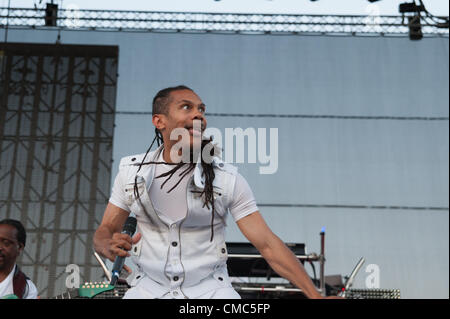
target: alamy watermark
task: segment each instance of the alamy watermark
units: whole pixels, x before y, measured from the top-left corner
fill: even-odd
[[[365,283],[366,288],[372,289],[376,289],[380,288],[380,267],[376,264],[370,264],[366,266],[365,271],[365,272],[370,274],[366,276]]]
[[[203,161],[209,164],[217,157],[221,160],[227,163],[239,163],[260,164],[259,169],[259,174],[273,174],[277,172],[278,168],[278,128],[255,128],[251,127],[247,128],[225,128],[224,135],[220,129],[214,127],[203,129],[200,120],[194,120],[192,129],[180,128],[176,128],[171,131],[170,139],[177,142],[171,147],[170,159],[174,162],[190,162],[191,150],[195,153],[194,158],[201,156]],[[212,142],[208,144],[201,150],[201,144],[202,138],[212,138]],[[217,150],[213,157],[211,150]],[[191,139],[194,139],[191,146]]]
[[[67,275],[65,283],[66,287],[66,288],[70,289],[75,288],[80,288],[80,270],[78,265],[76,264],[70,264],[66,266],[66,268],[65,272],[69,274]]]
[[[73,3],[69,3],[66,7],[65,9],[66,9],[67,16],[65,20],[65,26],[68,28],[78,28],[81,26],[81,22],[80,17],[81,19],[81,14],[80,9],[78,5]]]
[[[366,6],[366,10],[365,10],[367,14],[366,18],[364,19],[365,27],[369,28],[370,29],[374,32],[380,32],[382,31],[381,24],[382,21],[381,16],[381,12],[380,8],[377,4],[371,3]]]
[[[375,264],[370,264],[366,266],[365,271],[368,274],[365,279],[365,287],[369,289],[380,289],[380,269],[379,265]],[[68,264],[65,271],[68,274],[65,281],[65,285],[67,289],[80,288],[80,267],[76,264]]]

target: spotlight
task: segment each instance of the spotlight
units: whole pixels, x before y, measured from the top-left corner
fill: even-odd
[[[417,6],[414,2],[410,3],[401,3],[399,6],[399,12],[402,13],[410,13],[421,12],[425,12],[425,7],[422,5]]]
[[[399,5],[399,11],[402,15],[402,22],[405,16],[405,13],[414,13],[414,15],[408,16],[409,38],[412,40],[419,40],[423,38],[423,35],[421,25],[421,17],[420,12],[427,12],[422,2],[418,5],[414,2],[406,2]]]
[[[423,38],[423,34],[421,28],[421,21],[420,16],[416,15],[412,16],[409,16],[408,18],[409,34],[409,38],[412,40],[419,40]]]
[[[56,26],[57,24],[57,19],[58,5],[56,5],[52,3],[48,3],[46,4],[45,15],[45,26]]]

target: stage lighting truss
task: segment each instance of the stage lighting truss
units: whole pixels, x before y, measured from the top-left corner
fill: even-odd
[[[92,10],[58,9],[56,26],[45,26],[45,8],[40,9],[26,8],[1,8],[0,10],[0,28],[7,28],[58,29],[87,30],[118,31],[147,32],[196,32],[258,34],[295,34],[348,35],[408,35],[409,27],[402,15],[395,16],[355,15],[307,15],[277,14],[241,14],[217,13],[165,12],[124,11],[106,10]],[[435,17],[421,20],[422,34],[429,36],[448,36],[448,29],[435,22],[448,20],[448,17]]]

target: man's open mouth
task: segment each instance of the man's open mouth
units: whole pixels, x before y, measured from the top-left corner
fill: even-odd
[[[195,129],[193,128],[189,128],[188,130],[190,134],[202,134],[202,130]]]
[[[196,127],[190,126],[189,126],[184,127],[188,130],[191,135],[201,135],[203,133],[204,129],[204,127],[203,126],[199,127],[195,126]]]

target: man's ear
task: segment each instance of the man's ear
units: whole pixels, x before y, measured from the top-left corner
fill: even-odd
[[[154,126],[161,132],[165,129],[166,126],[165,117],[163,114],[154,114],[152,117],[152,121]]]
[[[19,245],[18,249],[19,251],[19,255],[21,255],[24,249],[24,245],[22,243],[18,243],[18,247]]]

